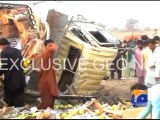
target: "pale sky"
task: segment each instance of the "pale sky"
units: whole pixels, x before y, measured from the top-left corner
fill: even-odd
[[[105,24],[108,28],[117,27],[124,28],[125,24],[126,24],[126,20],[131,18],[135,19],[139,21],[138,26],[138,27],[143,28],[143,27],[160,28],[160,14],[159,16],[160,8],[160,1],[62,1],[60,2],[54,2],[50,4],[45,5],[45,7],[47,7],[51,6],[60,12],[62,12],[64,13],[72,16],[73,15],[81,14],[82,15],[89,20],[99,22]],[[14,3],[21,3],[19,2],[25,3],[25,1],[14,1]],[[3,2],[9,2],[7,1],[0,1],[0,3]],[[42,14],[44,10],[42,8]],[[26,2],[29,3],[29,1]]]
[[[138,26],[141,27],[147,27],[147,26],[155,28],[160,28],[160,14],[159,16],[160,8],[160,1],[71,1],[67,1],[65,2],[63,1],[70,10],[74,13],[78,12],[80,13],[87,18],[91,20],[94,20],[106,24],[108,28],[113,27],[119,27],[123,28],[125,26],[126,20],[131,18],[136,19],[140,22],[139,23]]]

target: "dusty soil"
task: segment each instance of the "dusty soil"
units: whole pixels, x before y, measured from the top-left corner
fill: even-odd
[[[130,101],[130,87],[136,82],[136,78],[131,78],[133,79],[118,80],[108,80],[104,81],[104,79],[101,84],[102,85],[104,86],[104,91],[105,91],[113,96],[117,97],[123,100]]]

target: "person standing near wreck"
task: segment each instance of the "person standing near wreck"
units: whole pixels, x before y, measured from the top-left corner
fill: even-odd
[[[147,74],[145,80],[146,85],[150,88],[152,86],[158,83],[156,82],[160,80],[160,47],[156,45],[156,41],[154,39],[150,39],[148,42],[148,46],[151,51],[151,53],[148,59],[148,64],[149,70],[148,68]]]
[[[137,46],[138,46],[135,50],[135,60],[136,60],[135,64],[136,74],[138,78],[138,82],[142,84],[144,84],[144,79],[145,73],[143,67],[143,61],[142,57],[143,47],[142,43],[143,45],[142,40],[138,40],[137,42]]]
[[[23,58],[21,54],[20,50],[19,50],[15,48],[10,47],[10,44],[7,39],[3,38],[1,38],[0,41],[0,49],[2,50],[1,53],[1,66],[0,73],[1,75],[4,74],[4,100],[8,105],[9,106],[21,107],[24,106],[24,90],[26,85],[25,80],[25,75],[23,71],[23,68],[21,63]]]
[[[123,57],[121,56],[124,56],[127,51],[128,50],[122,49],[125,48],[121,42],[118,47],[119,47],[117,55],[113,61],[111,67],[110,65],[111,79],[114,79],[114,74],[116,71],[118,75],[118,79],[121,80],[122,76],[122,67]]]
[[[54,104],[55,99],[58,95],[59,97],[58,89],[56,81],[55,72],[53,68],[53,60],[52,58],[53,54],[57,48],[56,44],[53,42],[55,41],[53,41],[49,39],[50,40],[45,40],[44,45],[44,51],[40,54],[39,59],[40,57],[40,69],[39,73],[38,88],[41,98],[41,103],[36,107],[39,109],[44,109],[48,107],[52,107]]]

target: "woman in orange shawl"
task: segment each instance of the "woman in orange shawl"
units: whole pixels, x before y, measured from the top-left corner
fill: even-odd
[[[55,72],[53,68],[54,68],[53,65],[53,58],[52,60],[53,54],[57,48],[57,47],[52,40],[46,40],[44,43],[44,47],[45,47],[43,52],[41,53],[40,58],[40,71],[38,84],[38,88],[41,98],[41,103],[37,106],[39,110],[40,109],[44,109],[48,107],[52,107],[54,104],[55,99],[58,95],[58,89],[55,76]]]

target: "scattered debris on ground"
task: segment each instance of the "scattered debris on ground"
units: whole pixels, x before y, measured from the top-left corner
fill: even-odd
[[[100,90],[99,90],[95,93],[91,95],[95,96],[95,98],[97,98],[100,103],[108,103],[110,105],[118,104],[119,102],[123,104],[126,104],[124,100],[121,99],[117,96],[111,95],[111,93],[108,93],[107,90],[102,89]]]
[[[128,108],[124,105],[120,103],[116,105],[117,104],[112,105],[112,106],[107,103],[103,104],[101,104],[95,99],[91,99],[91,100],[84,103],[78,103],[74,104],[70,102],[65,102],[62,100],[56,100],[55,104],[52,108],[48,108],[44,110],[39,110],[35,107],[25,106],[20,108],[8,107],[2,107],[4,108],[0,109],[0,113],[1,119],[11,118],[24,119],[65,119],[123,119],[124,114],[123,114],[125,110],[131,109],[134,111],[131,106]],[[133,118],[133,115],[132,116]],[[136,119],[136,116],[135,117]]]
[[[48,108],[44,110],[39,110],[35,107],[38,102],[37,97],[33,96],[35,97],[26,94],[25,97],[25,103],[28,104],[23,107],[19,108],[9,107],[1,107],[0,112],[0,119],[7,119],[5,118],[12,119],[16,118],[19,119],[69,119],[123,119],[130,118],[135,119],[143,108],[143,107],[136,108],[132,107],[131,103],[116,95],[104,88],[105,86],[100,87],[100,89],[95,93],[90,96],[92,96],[96,97],[94,98],[82,100],[80,99],[57,99],[54,106],[52,108]],[[120,89],[119,92],[121,92]]]

